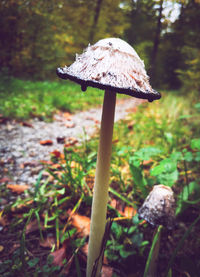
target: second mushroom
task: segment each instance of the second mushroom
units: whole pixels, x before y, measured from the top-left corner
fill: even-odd
[[[87,277],[91,277],[95,263],[99,260],[95,276],[99,276],[101,269],[101,259],[98,259],[100,254],[101,246],[105,230],[108,198],[110,163],[111,158],[112,142],[116,97],[116,93],[120,93],[129,95],[138,98],[146,99],[150,102],[157,99],[160,99],[161,95],[157,91],[153,90],[149,83],[149,78],[146,73],[143,62],[133,48],[126,42],[118,38],[107,38],[99,41],[90,47],[90,44],[82,54],[77,56],[75,62],[70,66],[56,69],[58,76],[63,79],[69,79],[80,84],[83,92],[90,86],[105,90],[100,132],[100,137],[97,160],[92,207],[90,232],[89,241],[89,248],[87,266]]]

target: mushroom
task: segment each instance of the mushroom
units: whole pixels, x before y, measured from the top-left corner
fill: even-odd
[[[133,48],[126,42],[118,38],[107,38],[99,41],[95,44],[91,46],[89,45],[81,55],[77,55],[75,62],[70,67],[57,68],[57,74],[60,78],[72,80],[80,84],[83,91],[89,86],[99,88],[105,90],[103,107],[100,131],[100,137],[98,153],[93,197],[91,217],[91,223],[89,241],[89,248],[87,266],[87,277],[91,276],[94,264],[99,260],[96,276],[100,274],[102,259],[98,259],[105,230],[108,198],[109,173],[112,145],[112,139],[116,98],[116,92],[139,98],[146,99],[151,102],[161,97],[160,93],[152,89],[149,83],[149,78],[146,73],[143,62]]]
[[[140,218],[144,219],[152,225],[154,226],[158,226],[156,231],[154,232],[154,236],[152,245],[146,265],[144,275],[144,277],[156,277],[157,264],[160,246],[161,232],[162,228],[165,227],[169,229],[173,228],[175,220],[175,202],[173,192],[171,188],[167,186],[161,185],[155,185],[150,193],[147,197],[140,209],[138,210],[138,214]]]

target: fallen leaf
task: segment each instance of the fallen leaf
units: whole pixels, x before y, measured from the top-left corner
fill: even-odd
[[[39,228],[38,222],[35,218],[35,220],[30,221],[28,225],[26,227],[26,234],[28,234],[36,231],[40,229]],[[43,231],[45,229],[43,225],[42,224],[41,228]]]
[[[40,160],[40,163],[48,165],[52,165],[54,163],[52,161]]]
[[[143,161],[143,166],[149,165],[149,164],[153,162],[153,159],[151,159]]]
[[[6,183],[11,181],[8,177],[4,177],[0,179],[0,183],[3,183],[1,184]]]
[[[50,257],[51,255],[54,259],[53,258],[53,263],[54,265],[62,267],[63,265],[63,261],[67,258],[66,254],[67,254],[66,252],[67,248],[69,245],[69,241],[67,240],[65,240],[61,248],[57,250],[50,254]]]
[[[67,147],[75,145],[78,141],[76,138],[71,137],[67,139],[69,140],[67,142],[64,146],[65,147]]]
[[[136,216],[137,210],[132,207],[130,207],[126,206],[124,210],[124,216],[127,217],[132,218],[135,214]]]
[[[16,206],[12,207],[11,206],[11,211],[15,213],[23,212],[24,211],[28,209],[29,209],[29,204],[30,206],[33,202],[33,200],[30,200],[28,201],[24,204],[20,204]]]
[[[88,255],[88,250],[89,246],[88,243],[85,243],[83,247],[80,248],[82,249],[80,249],[85,256],[87,257]]]
[[[46,248],[50,248],[50,250],[53,246],[54,244],[55,246],[56,240],[53,236],[47,236],[47,238],[46,238],[42,241],[41,239],[40,242],[40,246]]]
[[[27,122],[22,122],[21,125],[26,127],[33,128],[33,125]]]
[[[53,144],[53,141],[51,140],[44,140],[40,141],[40,144],[45,146],[49,146]]]
[[[115,210],[117,206],[117,200],[113,198],[110,203],[111,207],[112,206]]]
[[[53,164],[51,167],[51,169],[55,169],[54,170],[58,169],[62,169],[61,165],[59,164]]]
[[[76,226],[76,228],[78,232],[81,237],[88,236],[89,236],[90,228],[90,218],[85,216],[80,215],[76,213],[77,214],[74,214],[71,218],[71,223],[75,228]]]
[[[13,192],[19,194],[23,193],[23,192],[29,188],[29,186],[25,185],[10,184],[8,184],[5,186]]]
[[[72,119],[72,115],[68,112],[64,112],[66,113],[63,113],[64,118],[69,121]]]
[[[57,142],[57,143],[62,144],[66,143],[65,142],[65,139],[67,138],[63,137],[58,137],[56,138]]]
[[[1,244],[0,247],[0,253],[3,252],[4,248]]]
[[[58,150],[54,150],[54,151],[50,153],[52,155],[56,157],[57,158],[65,159],[64,158],[64,154],[63,154]]]
[[[112,277],[113,275],[113,268],[109,266],[105,265],[102,266],[101,277]]]

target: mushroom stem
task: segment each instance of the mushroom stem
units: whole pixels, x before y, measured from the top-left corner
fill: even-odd
[[[143,277],[153,277],[157,276],[157,269],[158,259],[160,247],[161,233],[163,226],[161,225],[160,224],[154,233],[152,245],[150,250],[149,254],[145,268],[145,271]]]
[[[99,256],[103,237],[105,232],[106,218],[108,198],[109,176],[111,155],[112,149],[112,138],[113,132],[114,118],[116,99],[116,93],[111,91],[105,91],[103,107],[101,122],[100,137],[98,152],[97,160],[97,164],[95,178],[93,199],[92,206],[91,223],[90,228],[89,245],[87,267],[87,277],[91,277],[93,267],[96,260]],[[97,271],[96,276],[100,276],[101,264],[101,259],[100,257]]]

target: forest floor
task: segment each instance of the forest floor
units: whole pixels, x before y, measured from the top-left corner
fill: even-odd
[[[29,120],[12,117],[1,112],[0,119],[0,264],[0,275],[4,277],[61,276],[85,276],[86,260],[92,197],[92,189],[94,180],[99,129],[102,109],[98,107],[75,113],[63,112],[52,112],[52,122],[47,122],[40,120],[35,117]],[[200,231],[199,202],[200,197],[199,182],[199,160],[200,154],[199,121],[200,103],[193,102],[175,92],[163,94],[162,100],[149,105],[141,100],[130,98],[118,100],[115,115],[115,121],[120,121],[115,124],[111,165],[111,176],[108,209],[108,217],[113,220],[105,251],[105,268],[111,271],[104,276],[129,276],[141,277],[148,257],[155,228],[138,218],[137,210],[143,202],[153,185],[162,184],[173,187],[177,204],[178,216],[173,230],[163,229],[159,256],[158,271],[158,276],[198,277],[200,265],[199,260],[200,251],[198,235]],[[166,274],[168,267],[172,273]]]

